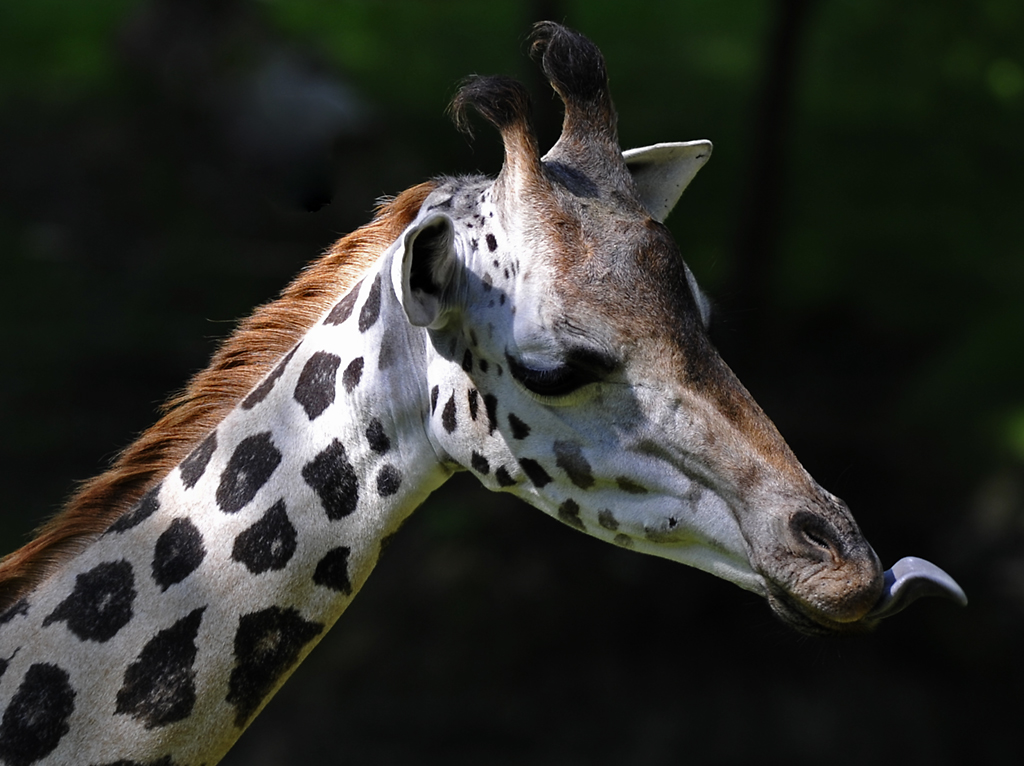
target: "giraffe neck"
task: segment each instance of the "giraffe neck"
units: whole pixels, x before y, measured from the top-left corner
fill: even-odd
[[[340,615],[370,573],[388,536],[451,472],[439,461],[423,427],[431,407],[425,384],[426,333],[406,324],[389,280],[390,258],[386,254],[186,459],[82,553],[0,617],[0,752],[3,762],[215,764],[298,663]]]

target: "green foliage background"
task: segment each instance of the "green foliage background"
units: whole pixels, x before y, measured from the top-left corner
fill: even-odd
[[[713,337],[818,481],[846,499],[885,562],[910,554],[928,556],[960,579],[973,601],[965,612],[937,602],[917,605],[869,638],[813,643],[783,632],[758,600],[707,576],[603,546],[458,478],[414,517],[351,610],[230,755],[227,763],[723,763],[768,760],[852,762],[884,756],[934,764],[1009,760],[1018,750],[1024,621],[1024,5],[1016,1],[751,0],[686,2],[363,0],[10,1],[0,5],[0,536],[7,551],[155,417],[156,404],[201,366],[233,320],[274,295],[299,268],[340,234],[368,220],[375,199],[436,174],[499,169],[499,142],[483,130],[470,145],[443,116],[458,81],[470,72],[514,74],[533,88],[543,144],[557,137],[558,108],[525,53],[529,24],[543,17],[563,20],[596,40],[608,60],[623,146],[710,137],[716,152],[669,221],[693,271],[716,303]],[[329,143],[301,145],[302,129],[252,107],[270,63],[279,62],[345,89],[357,106]],[[766,181],[756,176],[773,29],[792,10],[807,14],[795,43],[792,105],[782,110],[783,138],[769,148],[779,165]],[[773,212],[764,229],[747,226],[764,204]],[[749,230],[757,245],[744,251],[739,232]]]

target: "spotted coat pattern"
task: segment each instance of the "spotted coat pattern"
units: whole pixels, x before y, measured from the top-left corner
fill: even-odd
[[[381,262],[292,350],[221,425],[197,446],[190,456],[63,571],[0,617],[0,763],[163,764],[178,766],[216,762],[359,589],[379,555],[380,541],[451,472],[401,433],[414,422],[395,422],[387,404],[409,394],[402,383],[405,338],[384,332],[383,314],[397,309]],[[107,686],[92,683],[98,676],[118,681]]]
[[[684,151],[682,176],[656,172],[653,194],[643,193],[619,152],[601,55],[586,39],[550,23],[540,27],[539,43],[561,51],[541,64],[567,107],[566,128],[543,164],[527,131],[519,89],[500,78],[461,90],[502,133],[508,162],[496,181],[479,177],[438,180],[406,230],[211,432],[199,438],[192,452],[78,554],[0,616],[0,762],[14,766],[42,763],[96,766],[196,766],[216,763],[358,592],[390,536],[419,504],[455,470],[468,470],[492,490],[514,493],[566,525],[614,543],[700,567],[767,596],[779,613],[859,619],[882,587],[876,558],[839,502],[812,483],[771,425],[713,351],[704,334],[705,306],[670,237],[648,205],[665,215],[693,174]],[[630,300],[607,301],[610,290]]]
[[[539,265],[522,266],[497,218],[490,180],[457,179],[441,185],[424,204],[421,218],[443,209],[463,246],[459,302],[474,307],[473,322],[456,329],[421,331],[406,324],[390,278],[402,248],[393,248],[178,467],[46,586],[0,618],[0,655],[6,662],[0,681],[0,758],[11,764],[46,762],[137,763],[197,764],[215,762],[342,611],[368,575],[384,541],[423,498],[455,470],[468,469],[493,490],[514,492],[572,527],[624,544],[670,536],[671,519],[657,528],[632,528],[609,506],[584,513],[579,496],[588,493],[587,509],[602,492],[641,498],[647,491],[641,480],[594,464],[595,444],[570,421],[557,441],[546,436],[552,415],[548,403],[526,394],[510,373],[508,355],[523,353],[515,316],[528,308],[514,297],[547,278]],[[699,506],[701,490],[680,473],[675,494]],[[88,683],[97,674],[121,681],[110,687]],[[110,722],[97,731],[85,723],[95,717]]]
[[[475,179],[441,186],[423,210],[446,209],[468,249],[465,275],[483,275],[465,283],[466,300],[482,308],[477,328],[459,334],[395,332],[401,310],[389,279],[392,259],[383,258],[177,468],[45,587],[0,617],[0,707],[0,759],[12,764],[47,762],[134,763],[142,751],[152,763],[191,764],[216,760],[355,595],[379,555],[380,543],[449,472],[466,467],[493,489],[516,492],[537,503],[536,492],[555,484],[561,489],[546,502],[555,517],[581,530],[589,526],[568,491],[587,491],[595,485],[594,470],[580,442],[539,440],[535,427],[544,405],[522,397],[503,357],[515,311],[511,296],[538,274],[522,271],[495,219],[488,181]],[[407,384],[423,364],[429,385],[418,391]],[[437,443],[405,436],[425,424]],[[617,529],[611,509],[604,509],[601,529]],[[120,682],[108,687],[88,683],[99,673]],[[85,724],[96,717],[110,721],[98,732]],[[213,744],[203,734],[210,730],[224,732]],[[396,417],[394,401],[412,402]]]

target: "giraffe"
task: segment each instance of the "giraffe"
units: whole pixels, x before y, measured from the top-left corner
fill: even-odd
[[[533,31],[533,52],[565,107],[562,135],[542,158],[529,123],[526,89],[506,77],[473,77],[453,102],[458,124],[472,107],[501,132],[506,157],[498,177],[443,177],[411,188],[381,206],[373,222],[340,240],[269,305],[256,309],[152,427],[27,544],[0,563],[0,759],[3,763],[180,766],[216,763],[357,594],[388,541],[415,508],[456,471],[470,471],[491,490],[511,493],[572,527],[620,546],[694,566],[764,596],[777,616],[800,631],[822,633],[868,630],[922,594],[967,601],[952,578],[927,561],[907,557],[886,572],[843,503],[813,481],[707,339],[708,304],[662,222],[712,151],[706,140],[620,151],[602,55],[585,36],[546,21]]]

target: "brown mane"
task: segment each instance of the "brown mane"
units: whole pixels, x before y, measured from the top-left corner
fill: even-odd
[[[82,485],[59,514],[43,525],[33,540],[0,561],[0,614],[27,594],[61,564],[80,552],[91,540],[132,507],[206,436],[340,296],[347,292],[410,223],[435,184],[429,182],[412,187],[393,200],[380,206],[372,222],[337,241],[327,253],[307,267],[275,300],[256,309],[218,349],[208,366],[192,378],[185,389],[163,405],[161,418],[118,456],[109,469]]]

